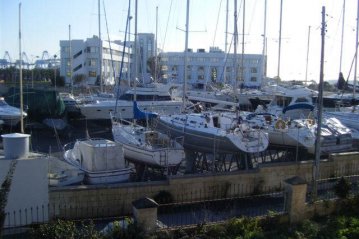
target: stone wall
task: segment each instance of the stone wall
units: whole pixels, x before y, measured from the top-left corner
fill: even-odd
[[[305,161],[301,162],[291,162],[260,164],[256,169],[245,171],[239,171],[223,173],[176,176],[171,176],[167,180],[155,182],[125,183],[115,185],[97,186],[83,185],[75,187],[68,187],[51,189],[49,195],[50,202],[49,206],[52,217],[73,218],[81,218],[97,216],[114,216],[131,214],[132,210],[131,202],[142,197],[147,197],[154,198],[155,195],[162,190],[170,192],[173,196],[175,201],[179,202],[201,200],[208,198],[218,198],[249,195],[254,193],[278,190],[282,190],[284,180],[296,176],[303,178],[307,182],[311,182],[312,176],[313,161]],[[328,160],[322,160],[320,163],[321,178],[326,178],[330,176],[338,176],[351,174],[359,172],[359,152],[351,152],[353,153],[335,154],[331,155]]]

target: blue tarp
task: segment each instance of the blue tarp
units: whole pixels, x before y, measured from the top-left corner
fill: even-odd
[[[149,119],[157,117],[157,113],[148,112],[144,112],[139,109],[136,101],[134,101],[133,107],[134,119]]]
[[[300,103],[296,104],[290,105],[284,108],[282,112],[285,113],[290,110],[303,109],[308,109],[312,111],[314,109],[314,105],[309,104],[305,103]]]

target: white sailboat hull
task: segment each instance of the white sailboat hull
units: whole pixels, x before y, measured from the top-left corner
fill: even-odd
[[[226,119],[222,118],[221,128],[211,126],[208,122],[205,116],[193,114],[187,115],[161,116],[158,121],[158,128],[165,132],[168,132],[171,137],[183,137],[184,147],[191,150],[212,153],[233,153],[240,152],[255,153],[264,151],[268,145],[268,135],[261,130],[245,129],[239,127],[231,129],[227,128],[230,124],[223,123]]]
[[[118,122],[112,121],[112,131],[114,140],[123,145],[125,158],[130,161],[150,165],[157,167],[170,167],[179,165],[185,157],[183,147],[177,142],[171,139],[166,135],[153,131],[147,131],[143,126],[123,125]]]

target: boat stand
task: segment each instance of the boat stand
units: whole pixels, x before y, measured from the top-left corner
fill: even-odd
[[[241,152],[231,153],[217,153],[215,154],[197,151],[185,150],[186,155],[186,159],[185,163],[186,163],[185,173],[188,174],[194,173],[217,172],[226,172],[238,170],[247,170],[253,168],[253,164],[252,161],[253,155],[251,154]]]
[[[180,165],[168,167],[158,167],[151,165],[141,163],[137,162],[131,162],[134,166],[136,174],[134,180],[137,181],[143,181],[160,180],[165,179],[167,176],[172,175],[176,175],[180,166]]]

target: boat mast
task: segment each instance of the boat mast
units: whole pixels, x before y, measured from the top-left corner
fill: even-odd
[[[319,166],[320,162],[321,142],[321,135],[322,117],[322,113],[323,93],[323,89],[324,67],[324,55],[325,33],[326,29],[325,16],[325,8],[323,5],[322,10],[322,18],[321,39],[321,48],[320,69],[320,77],[318,97],[318,107],[317,124],[317,128],[315,146],[315,154],[314,169],[313,196],[313,200],[317,200],[317,181],[319,178]]]
[[[22,75],[22,65],[21,40],[21,3],[19,3],[19,61],[20,59],[19,68],[19,72],[20,90],[20,121],[21,133],[24,133],[24,129],[23,112],[23,96]]]
[[[182,107],[182,111],[186,110],[185,109],[185,100],[187,85],[187,73],[188,49],[188,43],[189,25],[189,6],[190,2],[191,1],[187,0],[186,16],[186,20],[185,39],[185,44],[184,63],[184,75],[183,80],[184,80],[183,84]]]
[[[342,23],[342,27],[341,42],[340,58],[339,72],[342,72],[342,63],[343,47],[344,32],[345,18],[345,0],[343,0],[343,10]]]
[[[306,63],[305,79],[305,85],[307,85],[307,81],[308,69],[309,53],[310,41],[310,36],[311,26],[309,26],[308,29],[308,33],[307,48]]]
[[[71,34],[71,25],[69,25],[69,56],[70,66],[69,64],[70,69],[69,74],[71,86],[71,94],[73,94],[73,80],[72,76],[73,72],[72,59],[72,51]]]
[[[135,69],[134,76],[134,101],[136,101],[137,100],[136,89],[138,73],[137,56],[137,20],[138,2],[139,1],[135,0],[135,25],[134,42],[134,65],[135,63],[134,71]]]
[[[281,52],[281,40],[282,36],[281,38],[282,30],[282,12],[283,0],[281,0],[280,5],[280,20],[279,37],[278,54],[278,58],[277,73],[278,81],[280,78],[280,68]]]
[[[234,90],[237,89],[237,67],[238,69],[237,60],[237,45],[238,39],[237,22],[237,0],[235,0],[234,3],[234,37],[233,35],[234,41],[234,57],[233,62],[234,68],[233,66],[234,74]],[[237,95],[236,93],[235,95]]]
[[[157,53],[158,55],[157,50],[157,44],[158,28],[158,6],[156,6],[156,28],[155,45],[155,57],[154,61],[155,59],[154,65],[155,63],[154,75],[155,73],[154,78],[154,82],[157,83],[157,68],[158,62]]]
[[[99,34],[98,38],[99,50],[99,72],[100,88],[100,92],[103,92],[103,88],[102,71],[102,49],[101,32],[101,25],[100,8],[100,0],[98,0],[98,22]]]
[[[226,5],[226,17],[225,34],[225,54],[227,54],[228,48],[228,21],[229,5],[229,0],[227,0]],[[227,60],[225,56],[224,58],[223,77],[223,82],[226,83],[226,64]]]
[[[136,89],[138,72],[137,57],[137,25],[138,7],[138,0],[135,0],[135,25],[134,42],[134,51],[135,49],[134,56],[134,65],[135,63],[134,71],[135,69],[134,76],[134,96],[133,99],[135,103],[137,100],[137,93]],[[136,120],[134,116],[133,120],[133,124],[136,125]]]
[[[266,74],[265,73],[266,66],[265,61],[266,45],[266,28],[267,12],[267,0],[265,0],[264,11],[264,21],[263,38],[263,42],[262,59],[262,83],[263,85],[263,81]]]
[[[129,86],[131,85],[131,78],[132,74],[131,73],[132,69],[131,67],[132,59],[131,61],[132,44],[129,45],[128,50],[128,78],[127,78]],[[128,42],[130,43],[131,41],[131,24],[132,16],[130,16],[131,8],[131,0],[129,0],[129,6],[128,13],[129,11],[128,18]],[[118,82],[118,87],[120,87],[120,79]]]
[[[243,85],[245,81],[244,78],[244,52],[245,36],[245,0],[243,0],[243,14],[242,31],[242,46],[241,63],[241,69],[240,67],[241,75],[241,83],[240,90],[242,94],[242,83]]]
[[[356,92],[357,70],[358,53],[358,44],[359,38],[358,40],[359,28],[359,0],[358,0],[357,13],[357,19],[356,34],[356,38],[355,55],[355,62],[354,73],[353,90],[353,100],[355,97]]]

